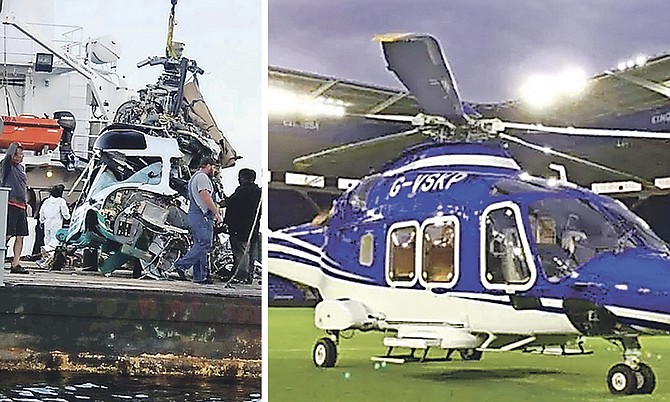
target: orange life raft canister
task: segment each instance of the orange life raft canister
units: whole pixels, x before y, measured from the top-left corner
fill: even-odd
[[[22,114],[18,116],[1,116],[3,124],[2,135],[0,135],[0,148],[6,148],[13,142],[20,142],[25,150],[42,151],[46,146],[51,151],[59,144],[63,130],[58,124],[56,119],[41,118],[37,116],[28,114]]]

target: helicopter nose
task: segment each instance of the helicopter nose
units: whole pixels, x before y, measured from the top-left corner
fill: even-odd
[[[584,266],[576,277],[570,280],[568,295],[568,299],[585,301],[603,307],[614,316],[619,323],[646,329],[670,331],[670,283],[667,279],[670,272],[670,256],[646,250],[633,249],[619,254],[612,253]]]

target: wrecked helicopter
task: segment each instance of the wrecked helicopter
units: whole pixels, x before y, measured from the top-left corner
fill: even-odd
[[[70,225],[56,235],[61,244],[56,250],[50,269],[58,270],[80,258],[84,269],[109,274],[123,266],[133,269],[133,277],[167,278],[172,269],[173,262],[189,249],[190,239],[186,223],[186,214],[188,203],[187,182],[204,158],[216,159],[223,168],[233,166],[239,157],[218,128],[200,92],[197,75],[204,73],[194,60],[181,56],[181,43],[172,42],[165,57],[151,57],[139,63],[138,68],[147,65],[163,67],[156,84],[151,84],[139,92],[139,99],[125,102],[117,110],[112,124],[104,129],[94,143],[94,155],[73,187],[84,181],[83,189],[75,205]],[[234,275],[231,253],[223,229],[216,231],[209,260],[211,272],[226,281]],[[215,202],[223,200],[219,175],[213,177]]]

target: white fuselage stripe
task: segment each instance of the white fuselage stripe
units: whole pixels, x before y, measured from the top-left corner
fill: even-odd
[[[268,249],[269,251],[273,251],[280,252],[290,255],[308,260],[313,262],[317,264],[321,264],[321,258],[317,257],[312,254],[304,252],[304,251],[289,247],[284,245],[274,244],[269,244]]]
[[[618,316],[627,318],[644,320],[654,322],[670,325],[670,315],[662,313],[659,313],[641,310],[615,306],[609,305],[604,306],[614,314]]]
[[[563,300],[561,299],[545,298],[540,298],[540,301],[543,307],[548,307],[552,308],[563,309]]]
[[[358,275],[332,267],[325,260],[327,258],[330,262],[333,259],[325,257],[323,253],[319,251],[321,257],[317,257],[312,254],[307,253],[301,250],[292,248],[288,246],[284,245],[270,243],[268,246],[268,251],[272,251],[279,252],[311,261],[319,265],[323,269],[340,276],[367,282],[373,282],[373,279]]]
[[[317,247],[310,243],[301,240],[291,235],[286,234],[281,232],[271,232],[269,235],[269,241],[271,242],[273,237],[278,239],[287,241],[302,247],[313,251],[317,253],[322,254],[321,248]]]
[[[286,260],[279,257],[270,257],[268,264],[271,273],[317,288],[325,300],[333,300],[343,296],[369,307],[371,312],[382,315],[389,322],[399,323],[408,322],[436,322],[463,323],[464,327],[473,332],[485,332],[515,334],[579,334],[563,313],[534,310],[515,310],[510,303],[500,299],[508,296],[501,295],[488,298],[486,294],[477,300],[475,292],[451,292],[441,295],[437,295],[427,290],[388,287],[354,282],[331,276],[297,261]]]
[[[520,166],[513,159],[506,157],[483,155],[439,155],[418,160],[398,168],[384,172],[383,175],[387,177],[413,170],[430,167],[438,167],[460,165],[505,168],[509,169],[520,170]]]

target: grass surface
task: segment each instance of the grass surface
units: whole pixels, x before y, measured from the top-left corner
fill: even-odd
[[[369,357],[383,354],[385,350],[382,344],[383,335],[379,333],[356,333],[352,339],[341,340],[336,367],[321,370],[313,365],[311,355],[314,344],[324,334],[313,325],[313,308],[269,308],[268,400],[272,402],[281,401],[347,401],[389,402],[394,401],[602,401],[610,400],[627,401],[670,401],[670,337],[642,337],[644,361],[654,369],[658,384],[653,394],[617,397],[610,394],[606,384],[606,373],[611,366],[622,361],[619,349],[602,339],[588,338],[586,347],[596,353],[586,356],[547,356],[510,352],[506,353],[486,352],[481,361],[462,361],[455,353],[452,361],[419,364],[389,365],[375,369]]]

